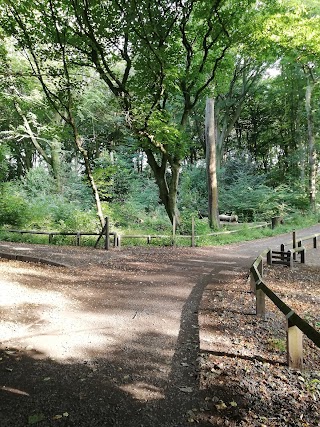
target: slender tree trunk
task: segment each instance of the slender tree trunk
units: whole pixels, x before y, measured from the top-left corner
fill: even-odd
[[[105,220],[102,209],[100,198],[98,191],[92,172],[89,157],[87,151],[84,149],[83,144],[76,125],[73,118],[69,110],[69,122],[72,128],[74,136],[75,143],[77,147],[83,158],[85,166],[86,173],[94,198],[97,210],[99,220],[102,227],[105,225]]]
[[[308,132],[308,141],[309,163],[309,189],[310,205],[312,210],[316,211],[316,189],[317,167],[317,154],[315,145],[314,126],[314,122],[312,108],[312,93],[314,85],[313,81],[309,77],[306,89],[305,102],[307,116]]]
[[[51,164],[53,175],[55,179],[56,186],[58,193],[61,193],[62,189],[61,176],[61,145],[60,141],[54,138],[49,145],[50,145],[51,157]]]
[[[177,198],[178,184],[180,172],[180,162],[176,159],[169,159],[167,155],[162,154],[161,163],[162,164],[158,165],[153,153],[149,148],[145,150],[147,156],[148,162],[154,174],[155,180],[157,185],[159,189],[159,195],[160,199],[164,206],[170,220],[172,224],[175,216],[177,227],[180,223],[180,215],[179,211],[177,207]],[[171,170],[171,176],[169,184],[166,175],[168,162],[170,164]]]
[[[173,159],[175,160],[169,161],[171,168],[171,178],[169,188],[169,192],[168,199],[170,213],[171,211],[176,220],[176,225],[179,226],[180,222],[180,213],[177,206],[177,198],[179,181],[180,171],[180,163],[177,159]],[[173,218],[172,216],[172,220],[173,222]]]
[[[38,141],[38,137],[33,131],[27,117],[23,112],[20,106],[17,101],[13,101],[17,112],[20,116],[23,121],[23,125],[26,133],[27,133],[34,147],[48,165],[51,166],[53,175],[56,183],[57,192],[61,192],[61,165],[60,156],[61,146],[60,142],[56,139],[45,141],[49,147],[50,151],[50,157],[47,153],[43,148]],[[15,88],[15,93],[19,96],[18,92]]]
[[[206,138],[206,159],[207,171],[208,193],[208,214],[209,224],[211,228],[218,229],[220,226],[219,216],[218,201],[218,185],[217,181],[216,152],[216,133],[215,126],[214,103],[214,99],[207,99],[206,106],[205,134]]]

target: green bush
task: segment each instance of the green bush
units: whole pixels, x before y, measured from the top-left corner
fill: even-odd
[[[207,184],[206,171],[205,166],[202,165],[198,166],[190,166],[182,170],[180,181],[180,185],[178,203],[181,211],[188,211],[192,213],[200,211],[207,211],[208,207],[207,196]]]
[[[75,207],[68,212],[68,216],[64,220],[60,220],[60,225],[59,229],[62,231],[68,231],[70,232],[75,231],[98,232],[100,231],[101,227],[96,214],[93,210],[86,211],[82,211]]]
[[[8,146],[2,142],[0,144],[0,181],[4,181],[8,179],[9,167],[7,156],[9,156],[10,150]]]
[[[54,178],[49,174],[48,170],[41,166],[37,167],[31,168],[21,180],[23,187],[25,191],[31,199],[42,197],[46,195],[50,195],[56,192],[56,184]]]
[[[28,204],[23,194],[20,190],[18,185],[14,183],[7,183],[2,186],[0,192],[0,225],[19,226],[23,226],[27,222],[29,217],[29,213]]]

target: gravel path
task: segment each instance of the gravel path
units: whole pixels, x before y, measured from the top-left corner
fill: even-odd
[[[252,311],[253,302],[246,287],[248,269],[259,252],[268,247],[276,248],[291,236],[280,237],[215,248],[134,248],[106,251],[85,248],[32,245],[0,242],[0,253],[10,255],[17,255],[62,266],[39,264],[2,260],[0,264],[0,309],[1,313],[0,374],[0,427],[22,427],[30,425],[83,427],[98,426],[146,426],[181,427],[196,423],[200,425],[230,425],[263,426],[260,415],[251,418],[246,402],[247,396],[219,376],[228,364],[222,360],[237,345],[243,349],[244,343],[230,341],[228,326],[220,322],[217,316],[208,316],[208,312],[222,302],[233,302],[234,309],[243,313]],[[255,364],[257,351],[252,345],[246,354],[239,353],[236,363],[245,362],[245,356]],[[212,390],[212,378],[203,376],[209,367],[211,373],[220,370],[218,381]],[[307,261],[310,266],[319,264],[317,251],[309,251]],[[224,401],[233,402],[232,411],[220,417]],[[319,226],[304,231],[301,235],[320,232]],[[268,425],[287,426],[278,418],[275,424],[264,422]],[[269,363],[271,356],[263,353],[263,363]],[[233,362],[234,375],[240,375]],[[221,361],[211,361],[213,356]],[[299,381],[292,381],[294,388]],[[284,365],[280,359],[278,367]]]

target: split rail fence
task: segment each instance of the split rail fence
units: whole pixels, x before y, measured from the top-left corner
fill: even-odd
[[[266,295],[284,315],[287,322],[287,362],[290,367],[296,369],[302,369],[303,363],[303,334],[305,334],[316,346],[320,348],[320,333],[307,322],[303,319],[274,293],[263,280],[263,269],[265,256],[268,264],[281,263],[285,265],[292,266],[294,255],[301,254],[301,262],[305,262],[305,249],[302,245],[302,242],[312,239],[314,243],[314,248],[317,248],[317,240],[320,234],[316,234],[302,238],[294,242],[295,234],[293,236],[293,244],[295,247],[286,252],[282,251],[273,251],[267,249],[259,255],[250,268],[250,275],[251,291],[255,293],[256,299],[256,314],[265,320],[266,309],[265,298]],[[283,245],[280,246],[283,250]],[[285,258],[284,253],[287,254]]]
[[[216,236],[235,233],[241,231],[241,229],[230,230],[226,231],[210,233],[205,235],[195,235],[195,229],[194,218],[192,221],[192,231],[191,235],[177,235],[175,221],[174,222],[171,235],[161,235],[139,234],[122,234],[110,231],[108,216],[105,219],[105,224],[100,233],[92,233],[79,231],[77,232],[59,232],[51,231],[29,230],[5,229],[1,231],[11,233],[37,235],[47,235],[49,244],[53,244],[55,236],[75,236],[75,245],[80,247],[82,236],[97,236],[97,240],[94,246],[96,248],[100,240],[104,239],[104,247],[107,251],[111,244],[115,247],[120,248],[122,242],[126,239],[139,239],[144,240],[150,245],[152,240],[160,239],[170,241],[172,245],[176,245],[177,239],[190,239],[191,247],[196,246],[196,240],[202,237]],[[268,222],[257,224],[250,226],[250,229],[267,227],[270,224]]]

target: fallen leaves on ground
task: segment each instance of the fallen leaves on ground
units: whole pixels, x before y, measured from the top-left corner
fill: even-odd
[[[302,372],[289,369],[286,364],[286,319],[269,300],[266,305],[267,313],[265,321],[258,318],[255,314],[255,299],[246,280],[246,273],[239,273],[231,282],[221,283],[219,287],[214,283],[206,289],[199,315],[202,341],[202,351],[199,358],[200,372],[200,387],[205,396],[202,410],[198,411],[191,421],[201,425],[266,427],[320,427],[320,351],[308,338],[304,337],[304,368]],[[319,329],[320,315],[319,309],[320,295],[320,269],[299,265],[291,269],[281,266],[265,268],[264,278],[268,286],[294,310],[314,327]]]

